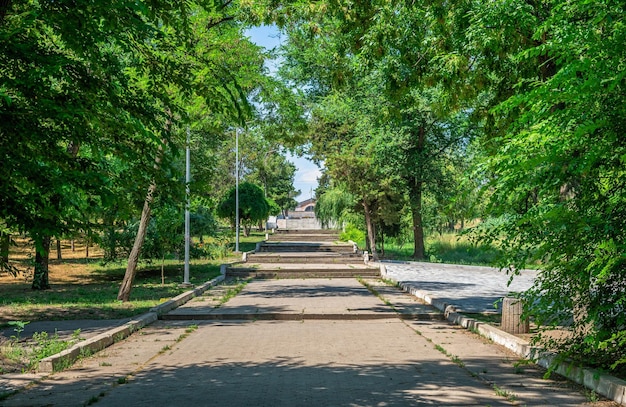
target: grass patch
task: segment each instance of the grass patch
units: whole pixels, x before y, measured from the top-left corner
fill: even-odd
[[[131,301],[124,303],[117,300],[117,294],[126,268],[119,265],[109,265],[105,266],[94,264],[86,266],[90,279],[83,279],[80,283],[64,284],[54,284],[54,279],[51,275],[52,289],[43,291],[30,290],[30,283],[0,285],[0,324],[6,324],[10,321],[27,319],[32,322],[38,320],[105,319],[121,319],[143,313],[167,299],[171,298],[185,291],[179,284],[182,280],[183,263],[176,263],[165,266],[166,284],[161,284],[161,268],[155,265],[144,265],[137,273],[131,296]],[[220,261],[190,264],[190,283],[200,284],[220,275]]]
[[[425,245],[427,261],[443,263],[474,265],[492,265],[499,254],[498,248],[486,245],[478,245],[470,241],[468,237],[464,235],[455,233],[448,233],[440,234],[436,233],[428,236],[425,240]],[[412,260],[413,247],[412,243],[399,245],[393,239],[389,239],[385,244],[384,258],[387,259],[408,261]]]
[[[249,236],[245,237],[241,233],[240,238],[239,248],[241,252],[247,252],[252,251],[256,249],[256,244],[265,240],[265,232],[251,231]]]
[[[102,250],[96,246],[90,247],[90,258],[85,258],[86,253],[83,247],[72,252],[69,242],[63,242],[63,260],[53,259],[56,252],[51,253],[49,278],[52,289],[41,291],[32,290],[28,272],[14,277],[0,274],[0,327],[5,327],[12,321],[28,320],[32,322],[42,320],[99,319],[120,319],[134,316],[146,312],[156,305],[187,290],[178,286],[183,281],[184,265],[182,261],[166,260],[162,272],[160,259],[152,262],[143,262],[137,270],[130,301],[123,303],[117,300],[118,291],[126,269],[126,262],[102,264]],[[204,283],[220,275],[220,265],[240,259],[240,255],[235,255],[230,248],[227,258],[212,260],[192,260],[190,266],[190,283],[197,285]],[[26,261],[32,257],[32,246],[27,242],[21,242],[18,246],[11,248],[11,262]],[[258,242],[264,240],[265,236],[264,232],[253,232],[247,237],[240,236],[240,250],[246,251],[253,250]]]
[[[28,342],[20,342],[19,336],[12,336],[11,339],[0,348],[0,359],[4,367],[0,373],[17,372],[24,372],[36,370],[40,361],[43,359],[56,354],[65,350],[82,340],[80,337],[80,330],[75,330],[70,340],[61,340],[58,334],[50,335],[46,332],[35,332],[32,337]]]
[[[218,303],[215,307],[217,309],[241,292],[246,285],[247,285],[250,280],[237,281],[235,287],[229,287],[221,298],[219,298]]]
[[[517,400],[517,396],[513,393],[507,390],[503,389],[498,386],[494,384],[492,387],[498,396],[506,398],[508,401],[513,403]]]

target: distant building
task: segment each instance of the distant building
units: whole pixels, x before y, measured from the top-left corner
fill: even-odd
[[[322,229],[321,224],[315,217],[315,206],[316,200],[312,198],[298,203],[294,211],[289,211],[287,215],[287,219],[282,219],[279,217],[276,221],[276,226],[280,229],[292,229],[296,230],[301,229]]]
[[[311,198],[306,200],[299,203],[298,204],[295,209],[295,212],[314,212],[315,208],[316,200],[313,198]]]

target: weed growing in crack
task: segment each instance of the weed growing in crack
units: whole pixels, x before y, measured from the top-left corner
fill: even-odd
[[[498,396],[506,398],[508,401],[513,402],[517,400],[517,396],[513,393],[504,389],[503,389],[498,386],[494,384],[492,387]]]

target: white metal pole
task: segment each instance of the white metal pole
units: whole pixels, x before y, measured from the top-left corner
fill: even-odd
[[[239,142],[239,129],[236,129],[236,161],[235,165],[236,181],[236,209],[235,207],[236,223],[235,227],[236,229],[236,239],[235,252],[238,253],[239,251],[239,236],[240,230],[239,232],[240,227],[239,210],[239,146],[238,148]]]
[[[189,266],[190,244],[190,177],[191,179],[190,170],[190,130],[187,126],[186,158],[186,195],[185,218],[185,253],[184,276],[184,280],[183,284],[187,285],[190,284],[189,279]]]

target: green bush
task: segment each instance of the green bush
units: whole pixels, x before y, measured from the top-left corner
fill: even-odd
[[[356,243],[360,246],[365,246],[365,232],[350,223],[348,223],[344,230],[340,235],[340,241],[348,241],[350,240]]]

